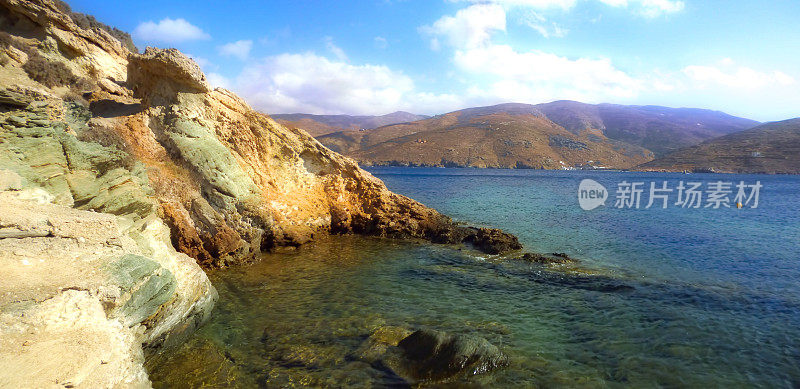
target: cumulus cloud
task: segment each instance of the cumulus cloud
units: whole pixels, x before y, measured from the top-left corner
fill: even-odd
[[[240,40],[238,41],[232,42],[218,47],[218,51],[220,55],[227,56],[232,56],[241,60],[246,60],[248,57],[252,48],[253,42],[252,40]]]
[[[455,15],[442,17],[431,26],[424,28],[423,33],[446,39],[453,48],[453,61],[456,69],[473,81],[468,88],[470,99],[480,96],[487,100],[499,101],[538,102],[549,100],[569,98],[592,102],[610,98],[634,98],[643,87],[643,82],[618,69],[606,58],[568,58],[537,50],[520,51],[508,45],[494,43],[493,35],[506,29],[506,16],[504,8],[497,4],[475,4],[459,11]],[[543,36],[563,35],[565,31],[546,28],[543,24],[539,29]],[[545,18],[537,13],[529,13],[526,20],[532,24],[546,22]]]
[[[379,115],[400,110],[422,113],[434,114],[464,108],[464,96],[419,92],[412,79],[403,73],[381,65],[354,65],[344,61],[334,60],[313,53],[293,54],[288,53],[269,57],[246,66],[234,84],[235,89],[255,108],[268,113],[286,113],[299,112],[319,114],[352,114]]]
[[[635,97],[643,86],[643,82],[614,67],[609,59],[592,59],[584,58],[572,59],[539,51],[520,52],[507,45],[489,45],[485,47],[456,51],[454,59],[456,65],[463,70],[480,78],[490,78],[489,85],[484,91],[502,100],[528,102],[538,102],[555,99],[576,99],[589,102],[595,102],[610,98],[618,99]]]
[[[794,78],[780,71],[760,71],[744,66],[736,66],[730,58],[720,61],[719,66],[710,66],[696,65],[688,66],[683,69],[683,73],[693,81],[699,84],[700,87],[711,86],[719,86],[746,89],[752,89],[761,88],[769,86],[786,86],[793,85],[796,81]]]
[[[239,92],[255,107],[270,113],[281,112],[335,113],[384,113],[394,111],[402,102],[403,95],[413,90],[413,83],[410,78],[385,66],[369,65],[352,65],[339,61],[335,61],[310,53],[303,54],[285,54],[269,57],[260,62],[246,67],[238,79]]]
[[[214,88],[219,87],[230,89],[232,84],[229,79],[222,75],[214,72],[211,72],[206,74],[207,79],[209,84]]]
[[[460,10],[453,16],[446,15],[429,26],[424,26],[419,29],[421,33],[428,35],[432,37],[431,45],[434,50],[438,49],[440,44],[437,37],[444,37],[451,46],[458,47],[477,47],[488,43],[493,33],[506,30],[506,14],[503,8],[496,4],[476,4]]]
[[[169,43],[179,43],[194,40],[203,40],[210,39],[210,35],[206,33],[201,29],[182,18],[175,19],[165,18],[157,23],[150,21],[141,23],[134,29],[134,36],[139,39],[146,41]]]

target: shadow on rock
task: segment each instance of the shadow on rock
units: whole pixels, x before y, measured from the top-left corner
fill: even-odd
[[[138,103],[125,103],[112,100],[98,100],[96,101],[92,101],[89,108],[93,115],[106,118],[111,118],[115,117],[128,116],[135,114],[142,111],[142,106]]]

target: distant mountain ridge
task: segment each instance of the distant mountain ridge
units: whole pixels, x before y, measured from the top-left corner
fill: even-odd
[[[710,140],[672,153],[639,166],[636,170],[661,171],[706,171],[739,173],[800,174],[800,118],[763,124],[754,128]]]
[[[284,125],[303,129],[313,136],[318,136],[339,131],[350,130],[372,129],[388,125],[407,122],[411,122],[428,118],[428,116],[418,115],[403,111],[397,111],[389,114],[378,116],[327,115],[317,115],[300,113],[286,114],[277,114],[269,115],[275,120]]]
[[[757,121],[737,117],[718,111],[690,108],[673,108],[649,105],[645,106],[631,106],[611,104],[600,104],[594,105],[570,101],[557,101],[534,106],[551,120],[573,133],[595,129],[599,129],[610,138],[647,148],[658,156],[720,136],[747,129],[759,124]]]
[[[578,167],[599,167],[625,169],[644,163],[660,155],[716,137],[752,127],[758,122],[708,110],[646,106],[625,106],[609,104],[592,105],[571,101],[557,101],[538,105],[511,103],[464,109],[418,121],[389,125],[366,131],[342,131],[321,136],[317,139],[329,148],[352,157],[367,165],[406,165],[499,167],[507,168],[526,167],[552,169]]]

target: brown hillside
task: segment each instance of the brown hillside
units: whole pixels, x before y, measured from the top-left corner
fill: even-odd
[[[706,171],[748,173],[777,173],[800,174],[800,118],[765,124],[752,129],[718,138],[687,148],[677,151],[666,156],[644,164],[637,168],[644,170],[691,171]]]

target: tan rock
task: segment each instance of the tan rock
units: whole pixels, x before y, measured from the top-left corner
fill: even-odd
[[[142,388],[151,387],[143,365],[144,357],[136,334],[115,320],[108,320],[100,301],[85,291],[69,290],[21,312],[0,312],[0,368],[0,387],[19,388],[69,387],[102,388],[121,387]]]
[[[168,228],[157,218],[137,220],[101,213],[82,211],[61,205],[45,204],[19,199],[18,192],[0,192],[0,279],[6,280],[0,285],[0,362],[5,366],[21,366],[25,369],[0,369],[0,386],[14,386],[25,381],[70,384],[77,386],[99,387],[148,385],[143,367],[142,346],[155,349],[180,340],[205,320],[218,295],[203,271],[191,257],[176,252],[170,245]]]

